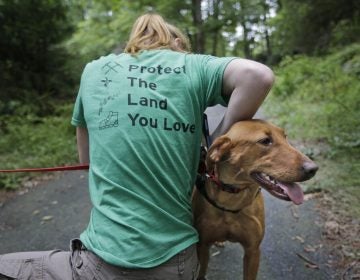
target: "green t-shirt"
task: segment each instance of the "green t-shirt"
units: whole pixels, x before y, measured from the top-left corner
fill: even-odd
[[[142,51],[137,57],[126,54],[116,55],[112,54],[89,63],[84,69],[72,119],[72,125],[87,127],[89,133],[90,151],[89,187],[93,208],[88,226],[80,237],[85,246],[109,263],[120,266],[132,268],[147,268],[159,265],[192,244],[198,241],[197,233],[192,224],[191,195],[196,175],[201,138],[203,113],[207,106],[225,103],[221,96],[223,71],[232,58],[219,58],[203,55],[187,54],[166,50]]]

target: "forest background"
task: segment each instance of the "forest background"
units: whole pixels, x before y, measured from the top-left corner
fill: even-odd
[[[332,203],[337,205],[336,209],[354,217],[360,215],[360,97],[360,1],[354,0],[187,0],[136,0],[0,0],[0,169],[27,167],[39,167],[69,164],[77,162],[75,131],[69,122],[82,71],[86,63],[110,52],[121,52],[125,44],[131,27],[135,19],[144,12],[155,11],[180,28],[189,36],[194,53],[204,53],[219,56],[237,56],[256,60],[272,67],[276,74],[276,83],[263,107],[268,118],[276,124],[285,128],[293,142],[320,165],[320,172],[306,187],[308,192],[323,191],[335,198]],[[0,188],[10,190],[18,187],[31,178],[33,174],[0,175]]]

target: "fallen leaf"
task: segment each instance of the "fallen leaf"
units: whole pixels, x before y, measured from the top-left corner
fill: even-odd
[[[304,251],[307,252],[315,252],[316,251],[315,247],[311,246],[312,245],[308,245],[304,247]]]
[[[222,248],[225,247],[225,242],[220,242],[218,241],[213,244],[217,247],[218,247]]]
[[[296,255],[306,262],[305,266],[310,268],[319,269],[318,265],[305,256],[299,253],[296,253]]]
[[[338,223],[335,221],[327,221],[325,224],[325,230],[327,235],[337,235],[339,232],[339,223]]]
[[[294,207],[291,207],[291,212],[294,218],[297,219],[299,218],[298,211],[298,209]]]
[[[220,251],[217,251],[213,253],[212,254],[211,256],[213,257],[216,256],[220,254]]]
[[[53,219],[53,216],[44,216],[42,219],[42,221],[49,221]]]
[[[306,263],[305,266],[308,268],[315,269],[319,269],[319,267],[317,265],[313,264]]]
[[[299,236],[295,236],[295,239],[299,240],[302,244],[303,243],[306,241],[301,237]]]

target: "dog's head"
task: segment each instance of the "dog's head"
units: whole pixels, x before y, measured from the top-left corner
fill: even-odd
[[[286,139],[286,135],[282,129],[268,122],[260,120],[240,121],[233,125],[228,133],[216,139],[209,149],[206,162],[208,171],[214,171],[225,183],[232,184],[244,184],[254,181],[274,196],[284,200],[290,200],[297,204],[303,203],[303,193],[300,186],[295,182],[300,182],[305,181],[313,177],[318,169],[318,167],[313,161],[290,145]]]

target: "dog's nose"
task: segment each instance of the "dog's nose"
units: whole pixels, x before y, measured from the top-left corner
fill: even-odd
[[[304,175],[306,179],[305,180],[312,178],[316,173],[318,169],[318,167],[314,162],[310,161],[305,161],[302,167],[302,168]]]

